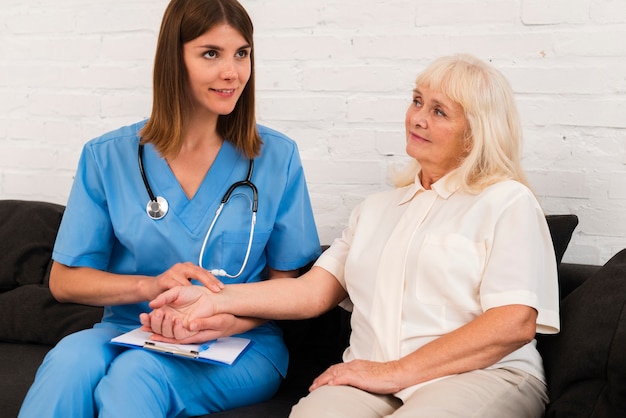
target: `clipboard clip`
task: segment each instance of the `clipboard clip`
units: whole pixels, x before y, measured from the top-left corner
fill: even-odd
[[[167,344],[161,344],[151,341],[145,341],[143,347],[145,349],[163,353],[167,354],[181,356],[196,359],[199,357],[200,351],[192,350],[186,350]]]

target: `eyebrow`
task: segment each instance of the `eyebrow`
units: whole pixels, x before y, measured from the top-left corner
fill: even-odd
[[[431,101],[435,104],[433,105],[439,106],[447,110],[450,110],[450,107],[436,99],[431,99]],[[413,88],[413,93],[417,95],[422,96],[422,94],[420,90],[416,88],[414,90]]]
[[[198,48],[209,49],[220,51],[223,51],[224,49],[225,48],[216,45],[206,44],[204,45],[199,45]],[[236,49],[239,50],[237,51],[244,49],[251,49],[251,46],[248,44],[246,44]]]

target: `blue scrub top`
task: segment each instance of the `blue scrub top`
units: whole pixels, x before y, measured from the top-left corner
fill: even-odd
[[[144,125],[144,121],[106,134],[87,143],[82,152],[75,179],[54,247],[53,259],[64,265],[89,267],[119,274],[159,275],[180,261],[198,264],[202,243],[223,196],[232,184],[245,179],[248,171],[249,159],[236,150],[230,142],[224,141],[216,159],[193,198],[188,199],[167,163],[149,143],[144,148],[144,169],[153,193],[168,200],[169,210],[164,218],[155,221],[145,213],[149,197],[141,177],[138,164],[139,132]],[[252,179],[258,190],[258,210],[253,243],[247,266],[238,279],[221,278],[226,283],[253,282],[263,280],[266,266],[279,270],[290,270],[300,268],[320,256],[320,246],[301,162],[295,142],[280,133],[262,126],[257,126],[263,141],[260,157],[255,158]],[[234,275],[240,270],[246,253],[250,230],[252,193],[248,187],[237,188],[223,210],[207,242],[202,264],[207,269],[220,268]],[[132,305],[106,306],[103,321],[125,331],[137,327],[139,314],[151,311],[146,302]],[[281,332],[273,323],[268,323],[242,335],[255,341],[255,349],[265,354],[284,375],[287,361],[282,350],[272,348],[263,337]]]

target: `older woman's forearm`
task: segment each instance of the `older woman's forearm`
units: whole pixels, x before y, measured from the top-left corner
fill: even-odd
[[[209,331],[214,327],[217,318],[226,314],[240,318],[277,319],[299,319],[317,316],[335,306],[346,297],[346,292],[332,274],[321,268],[315,267],[300,278],[277,277],[263,282],[227,285],[220,291],[215,293],[202,286],[178,286],[163,293],[150,302],[153,312],[141,315],[142,326],[165,337],[187,342],[209,336]]]
[[[346,297],[346,293],[334,276],[322,268],[313,267],[309,272],[297,279],[279,278],[257,283],[230,285],[214,296],[217,313],[230,313],[234,315],[270,319],[301,319],[317,316],[335,306]]]
[[[399,360],[399,367],[395,368],[399,385],[404,388],[433,379],[441,377],[489,367],[507,355],[520,348],[533,340],[535,333],[537,312],[531,307],[520,305],[510,305],[492,309],[486,312],[475,320],[456,330],[437,339]]]

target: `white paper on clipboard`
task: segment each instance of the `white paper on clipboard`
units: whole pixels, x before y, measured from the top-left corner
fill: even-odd
[[[199,361],[214,362],[229,365],[234,364],[238,358],[242,355],[252,342],[248,339],[237,337],[226,337],[222,338],[202,344],[172,344],[154,341],[150,339],[152,334],[138,328],[126,333],[112,339],[111,343],[125,346],[133,348],[140,348],[160,353],[188,358]]]

